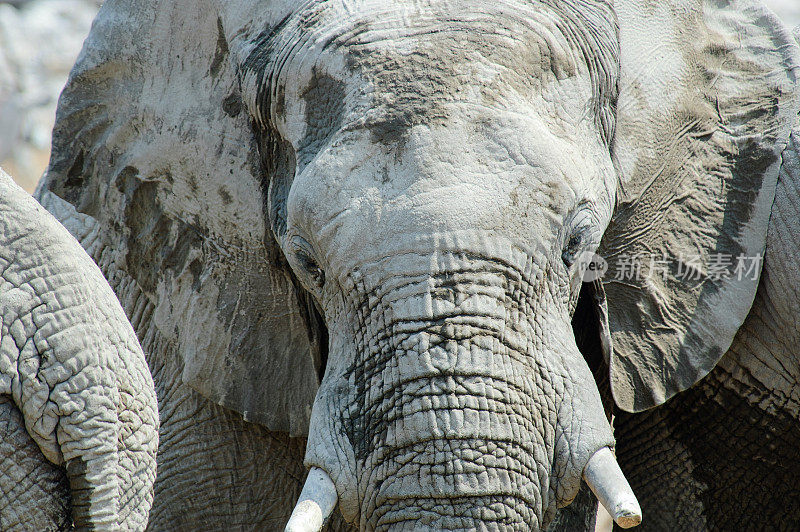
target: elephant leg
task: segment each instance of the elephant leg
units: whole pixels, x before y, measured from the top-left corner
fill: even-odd
[[[149,529],[154,530],[243,529],[282,530],[288,520],[304,482],[307,471],[303,464],[306,438],[290,438],[287,433],[268,431],[261,426],[244,421],[240,415],[210,402],[180,382],[179,372],[168,364],[160,365],[158,360],[152,365],[161,415],[161,445],[158,458],[158,473]],[[328,530],[350,530],[337,515]]]
[[[10,398],[0,395],[0,531],[21,531],[26,530],[49,531],[69,530],[71,526],[70,501],[70,486],[64,469],[49,462],[27,432],[21,413]]]
[[[256,425],[245,422],[235,413],[209,402],[180,382],[180,374],[156,363],[153,370],[162,418],[157,480],[149,528],[155,530],[190,531],[208,527],[214,529],[226,527],[277,530],[288,521],[294,501],[302,488],[305,472],[302,462],[305,445],[305,439],[290,439],[287,434],[269,432]]]
[[[591,492],[586,484],[582,483],[579,491],[576,497],[569,506],[560,509],[552,523],[548,527],[548,532],[557,532],[561,531],[568,532],[594,532],[596,525],[596,519],[598,504],[597,500]]]

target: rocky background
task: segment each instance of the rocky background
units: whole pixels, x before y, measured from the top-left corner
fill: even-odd
[[[0,165],[25,188],[31,192],[49,160],[51,130],[53,126],[57,99],[80,49],[101,1],[94,0],[0,0]]]
[[[49,159],[50,135],[54,120],[57,99],[102,0],[0,0],[0,165],[30,192],[34,188]],[[790,27],[800,25],[800,0],[764,0]]]

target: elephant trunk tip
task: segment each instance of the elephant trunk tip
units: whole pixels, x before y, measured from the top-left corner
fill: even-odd
[[[307,478],[297,503],[285,528],[285,532],[319,532],[335,507],[338,499],[337,491],[333,482],[328,474],[320,468],[312,467]]]
[[[604,447],[592,455],[584,470],[584,479],[592,491],[620,528],[629,528],[639,525],[642,520],[642,514],[640,506],[628,482],[624,476],[610,448]]]

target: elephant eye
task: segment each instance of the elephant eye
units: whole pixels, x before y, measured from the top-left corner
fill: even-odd
[[[593,244],[599,242],[599,235],[597,233],[598,224],[592,207],[589,202],[584,201],[579,204],[565,222],[564,228],[569,231],[568,236],[565,240],[563,245],[561,257],[564,264],[569,270],[579,259],[581,254],[591,248]]]
[[[583,241],[583,230],[570,236],[562,252],[562,259],[567,268],[570,268],[574,263],[581,248]]]
[[[591,244],[594,240],[593,235],[594,230],[587,217],[587,224],[580,227],[573,231],[563,248],[561,257],[565,265],[568,269],[572,267],[579,257]]]
[[[304,252],[300,251],[296,253],[296,255],[299,264],[308,274],[316,287],[320,288],[324,285],[325,279],[324,272],[318,264],[309,256]]]
[[[294,257],[297,266],[301,268],[316,289],[321,289],[325,283],[325,275],[323,270],[312,256],[306,249],[311,246],[305,240],[299,237],[294,237],[292,240]]]

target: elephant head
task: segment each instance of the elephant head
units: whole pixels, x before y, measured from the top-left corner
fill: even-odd
[[[0,170],[0,391],[4,396],[4,444],[2,450],[0,522],[4,529],[51,530],[69,524],[81,530],[144,530],[153,497],[159,422],[153,382],[138,340],[118,301],[99,269],[65,228]],[[59,493],[44,493],[46,461],[65,470],[70,494],[66,500],[58,500]],[[12,430],[22,433],[23,427],[12,427],[13,419],[25,426],[27,447],[11,437]],[[35,455],[42,460],[31,473],[27,457]],[[14,406],[11,423],[6,415],[9,398]],[[62,507],[72,515],[58,515]],[[50,503],[59,509],[42,507]]]
[[[297,514],[301,522],[338,501],[343,517],[367,530],[420,524],[438,529],[470,529],[485,526],[542,529],[575,496],[583,476],[620,519],[636,507],[609,451],[615,442],[587,358],[609,366],[612,395],[621,409],[638,410],[657,405],[702,378],[723,354],[748,311],[758,280],[713,276],[703,269],[689,282],[669,267],[661,277],[584,284],[587,256],[599,249],[613,270],[629,255],[666,256],[756,255],[762,250],[781,152],[796,110],[797,50],[790,37],[757,1],[545,1],[304,2],[109,0],[104,5],[61,97],[46,188],[101,225],[107,262],[129,274],[155,306],[154,321],[183,357],[183,380],[202,395],[272,429],[308,436],[306,464],[314,469]],[[579,304],[589,306],[592,323],[571,322]],[[591,336],[581,353],[575,336]]]

